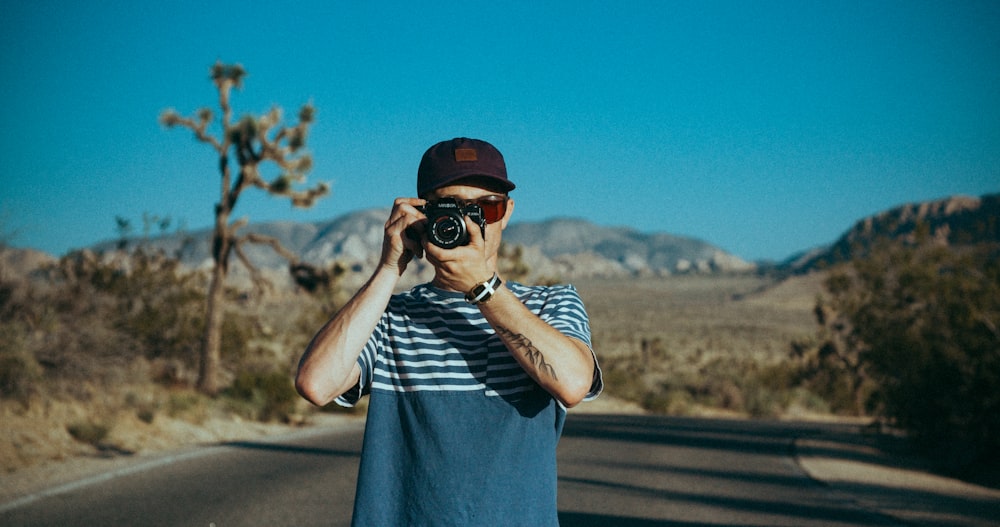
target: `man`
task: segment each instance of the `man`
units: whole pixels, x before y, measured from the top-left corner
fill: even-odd
[[[425,152],[418,169],[417,198],[397,198],[386,223],[380,263],[366,284],[316,335],[301,359],[295,385],[304,398],[319,406],[334,401],[351,407],[366,393],[370,398],[353,517],[353,525],[392,526],[432,525],[537,526],[557,525],[555,453],[567,408],[598,395],[604,385],[590,342],[589,322],[581,300],[573,287],[530,287],[506,282],[497,274],[498,248],[515,206],[508,194],[513,188],[501,153],[485,141],[462,138],[437,143]],[[435,270],[433,281],[394,296],[397,283],[413,257],[426,258]],[[429,240],[427,215],[446,203],[466,212],[459,227],[435,220]],[[461,230],[468,240],[446,249],[440,239]]]

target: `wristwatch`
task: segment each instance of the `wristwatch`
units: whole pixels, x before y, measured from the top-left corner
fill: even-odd
[[[489,301],[497,291],[503,282],[495,272],[492,277],[488,280],[475,286],[465,295],[465,299],[472,304],[481,304]]]

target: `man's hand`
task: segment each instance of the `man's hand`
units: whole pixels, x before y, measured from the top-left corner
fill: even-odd
[[[425,205],[425,200],[417,198],[396,198],[389,219],[385,222],[382,253],[380,263],[382,267],[396,270],[397,274],[401,276],[405,270],[407,265],[414,257],[422,258],[424,254],[423,227],[426,221],[426,216],[415,207]],[[420,233],[419,237],[411,236],[411,233]]]
[[[425,241],[423,246],[427,260],[436,268],[436,280],[438,286],[456,291],[465,292],[492,276],[493,271],[487,260],[488,259],[486,243],[480,225],[468,216],[464,216],[469,238],[469,244],[449,249],[443,249]]]

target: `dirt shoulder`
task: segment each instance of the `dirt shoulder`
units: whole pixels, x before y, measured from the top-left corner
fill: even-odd
[[[160,431],[159,440],[138,452],[94,449],[44,461],[0,475],[0,507],[30,497],[96,478],[109,477],[133,470],[144,465],[165,462],[198,449],[230,441],[263,440],[317,429],[344,426],[363,421],[363,417],[346,414],[332,414],[320,413],[311,417],[306,426],[293,426],[275,423],[262,423],[231,419],[214,419],[197,425],[181,422],[173,423],[162,428],[172,429],[172,433]]]
[[[935,471],[927,461],[909,453],[899,438],[889,435],[831,434],[827,436],[801,438],[795,442],[796,459],[801,468],[813,479],[823,484],[839,496],[869,510],[876,511],[913,525],[984,526],[994,526],[1000,515],[1000,489],[947,476]]]

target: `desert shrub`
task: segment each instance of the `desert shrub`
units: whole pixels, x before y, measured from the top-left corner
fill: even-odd
[[[35,384],[41,379],[43,372],[42,367],[28,351],[24,349],[23,344],[16,335],[5,335],[0,332],[0,337],[4,342],[4,347],[0,349],[0,397],[15,399],[25,403],[34,392]]]
[[[34,299],[30,297],[30,291],[24,284],[11,280],[0,280],[0,356],[0,397],[16,399],[25,402],[33,393],[35,383],[42,377],[43,369],[34,356],[32,332],[33,328],[31,307],[34,303]]]
[[[138,357],[180,357],[190,360],[201,332],[200,311],[202,303],[195,274],[183,272],[176,261],[158,254],[137,253],[100,256],[84,251],[65,256],[56,264],[44,269],[44,277],[25,281],[33,302],[22,302],[21,318],[29,335],[42,334],[31,342],[32,352],[51,379],[89,379],[114,382],[121,370]]]
[[[44,378],[72,389],[74,380],[89,379],[99,383],[118,382],[129,365],[140,358],[171,365],[171,371],[156,370],[157,378],[170,385],[193,382],[187,372],[196,371],[204,332],[204,277],[198,273],[184,269],[176,259],[139,249],[132,253],[95,254],[86,250],[71,254],[45,269],[40,278],[22,280],[23,290],[0,296],[0,313],[16,313],[17,320],[0,319],[0,331],[15,322],[21,324],[20,333],[30,336],[24,346],[44,369]],[[259,317],[244,304],[231,307],[223,331],[223,358],[233,371],[251,356],[260,333]]]
[[[76,440],[96,447],[105,439],[110,431],[110,427],[106,424],[90,422],[89,421],[71,424],[67,426],[67,432]]]
[[[141,353],[148,358],[165,357],[190,357],[195,354],[200,342],[204,326],[203,318],[204,294],[198,275],[182,269],[178,260],[161,254],[144,251],[140,249],[119,261],[93,265],[90,270],[90,281],[98,292],[107,294],[113,303],[115,314],[115,327],[135,339],[141,347]]]
[[[737,360],[727,355],[713,356],[709,358],[699,355],[684,356],[670,353],[660,338],[642,338],[638,343],[639,351],[605,358],[602,363],[606,392],[620,398],[637,403],[647,411],[672,415],[690,415],[700,407],[719,408],[741,412],[745,410],[743,389],[744,379],[755,366],[753,360]]]
[[[197,423],[203,422],[209,417],[210,411],[208,398],[192,390],[182,390],[171,393],[167,399],[166,404],[166,412],[169,417],[182,419]]]
[[[267,421],[276,419],[283,420],[293,413],[298,397],[289,374],[277,371],[259,372],[243,371],[238,374],[231,386],[224,391],[224,395],[233,400],[236,404],[231,407],[236,410],[241,410],[245,417],[262,421]]]
[[[124,381],[139,361],[148,365],[144,372],[150,379],[175,388],[193,384],[204,332],[204,276],[182,268],[177,260],[139,249],[135,252],[100,255],[87,251],[70,254],[33,275],[0,281],[0,336],[4,343],[0,351],[0,397],[23,399],[41,391],[50,395],[87,399],[97,386]],[[341,293],[336,283],[330,283],[322,291],[325,295],[284,295],[281,303],[262,310],[263,299],[233,290],[228,291],[230,302],[222,329],[222,377],[249,367],[257,371],[288,368],[291,354],[297,355],[329,314]]]
[[[693,398],[688,391],[680,388],[665,386],[658,390],[651,390],[644,393],[639,403],[645,409],[652,412],[670,415],[688,415],[692,412],[694,402]]]
[[[749,415],[753,417],[775,417],[784,413],[788,399],[786,396],[787,392],[773,389],[755,379],[747,383],[742,390],[744,411]]]
[[[24,287],[12,281],[2,280],[0,284],[0,355],[0,397],[18,399],[25,403],[32,393],[34,384],[41,378],[43,371],[32,351],[30,334],[31,324],[25,317],[30,315],[24,310],[33,300],[24,298]]]
[[[230,368],[237,369],[245,362],[253,358],[257,347],[254,342],[260,337],[259,322],[257,316],[235,309],[228,309],[221,328],[222,340],[220,347],[221,358],[224,364]]]
[[[936,452],[936,457],[956,467],[989,457],[995,458],[1000,448],[1000,260],[997,246],[950,248],[927,244],[882,246],[828,280],[829,299],[817,309],[818,319],[832,335],[822,347],[827,355],[833,355],[862,381],[870,379],[875,388],[860,394],[869,408],[911,432],[919,444]]]
[[[125,396],[125,405],[133,410],[137,418],[144,423],[151,424],[155,419],[156,414],[159,408],[159,404],[154,395],[148,392],[141,394],[130,390]]]
[[[602,364],[604,385],[606,393],[613,394],[617,397],[629,400],[635,400],[634,394],[629,392],[630,382],[630,377],[623,367],[616,367],[614,359],[608,359]]]
[[[750,415],[756,417],[774,417],[785,414],[792,408],[820,413],[829,413],[831,407],[824,398],[803,387],[803,369],[797,363],[790,361],[784,361],[773,364],[761,365],[749,374],[743,377],[739,392],[743,395],[743,409]]]
[[[841,330],[846,327],[842,321],[830,319],[827,308],[820,303],[816,306],[817,319],[822,326],[814,337],[796,339],[789,345],[789,366],[797,369],[797,386],[822,398],[834,414],[857,416],[872,414],[872,395],[877,387],[857,351],[856,344]],[[840,275],[836,273],[829,278],[833,282],[840,280]]]
[[[141,421],[147,424],[151,424],[155,420],[156,410],[154,407],[144,406],[136,409],[136,417]]]

